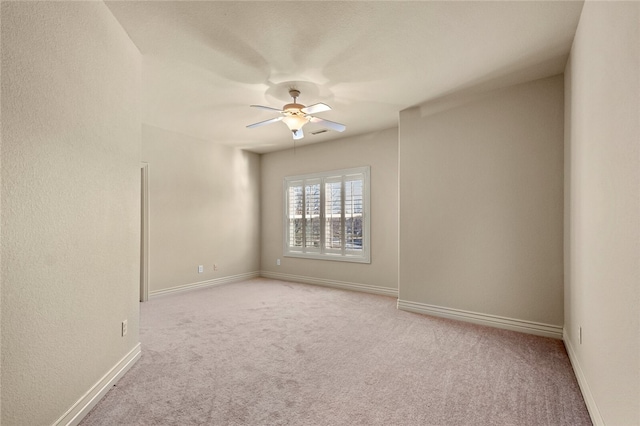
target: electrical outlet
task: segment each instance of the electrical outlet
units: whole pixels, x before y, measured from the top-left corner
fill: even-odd
[[[217,264],[214,264],[213,266],[213,270],[216,271],[218,270]]]
[[[127,329],[128,323],[127,325],[127,320],[123,320],[121,326],[121,331],[122,337],[126,336],[128,330]]]
[[[204,267],[203,265],[199,265],[198,268],[198,273],[203,273],[204,271]]]
[[[582,344],[582,327],[579,327],[579,344]]]
[[[281,263],[280,259],[277,259],[276,261],[276,265],[279,266],[281,265]]]

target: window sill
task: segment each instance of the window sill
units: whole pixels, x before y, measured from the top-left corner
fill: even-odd
[[[333,261],[371,264],[370,256],[366,255],[362,256],[358,255],[348,255],[344,256],[336,254],[305,253],[288,252],[283,255],[285,257],[308,259],[316,260]]]

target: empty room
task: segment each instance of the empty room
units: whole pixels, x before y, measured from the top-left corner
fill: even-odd
[[[0,223],[0,422],[3,426],[102,425],[640,425],[640,2],[630,1],[13,1],[1,0],[0,19],[1,64]]]

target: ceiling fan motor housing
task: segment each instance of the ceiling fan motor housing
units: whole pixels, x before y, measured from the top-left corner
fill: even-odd
[[[292,114],[300,115],[304,115],[304,113],[300,110],[305,107],[304,105],[296,103],[289,103],[291,104],[287,104],[283,107],[283,111]]]

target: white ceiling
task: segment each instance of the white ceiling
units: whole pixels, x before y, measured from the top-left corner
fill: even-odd
[[[246,125],[276,117],[279,113],[248,107],[257,104],[280,108],[291,100],[287,90],[293,86],[302,91],[298,102],[307,105],[323,101],[334,109],[316,116],[343,123],[348,127],[344,133],[331,131],[315,136],[310,132],[321,129],[310,123],[304,127],[305,138],[296,142],[297,146],[389,128],[397,125],[398,111],[431,101],[436,102],[456,93],[489,89],[562,73],[582,9],[582,1],[423,2],[297,1],[293,2],[151,1],[107,1],[106,3],[143,55],[143,121],[148,124],[214,142],[262,153],[292,147],[293,139],[283,122],[247,130]]]

